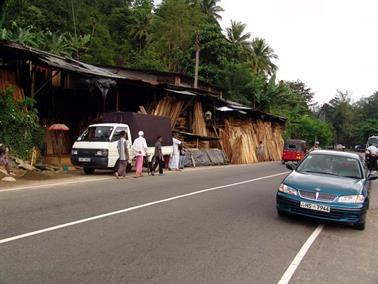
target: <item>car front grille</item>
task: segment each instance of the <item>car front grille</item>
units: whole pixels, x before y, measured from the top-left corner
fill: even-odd
[[[96,152],[96,150],[94,149],[78,149],[78,156],[83,157],[94,157]]]
[[[299,194],[302,198],[310,200],[328,202],[333,202],[338,197],[334,194],[332,194],[317,192],[309,191],[299,190]]]

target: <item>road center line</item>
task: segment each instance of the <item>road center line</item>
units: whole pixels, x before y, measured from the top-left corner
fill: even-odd
[[[72,226],[87,222],[104,218],[111,216],[120,214],[132,211],[138,209],[162,203],[168,202],[174,200],[183,198],[208,192],[240,185],[257,181],[271,178],[286,174],[289,172],[282,172],[277,174],[266,176],[243,181],[215,187],[205,189],[189,193],[151,202],[127,208],[103,214],[71,222],[39,230],[15,236],[3,239],[0,240],[0,244],[2,244],[40,234]]]
[[[323,230],[324,226],[323,224],[320,224],[313,232],[307,240],[303,245],[289,266],[279,281],[278,284],[285,284],[289,283],[290,280],[306,254],[309,249],[321,232]]]

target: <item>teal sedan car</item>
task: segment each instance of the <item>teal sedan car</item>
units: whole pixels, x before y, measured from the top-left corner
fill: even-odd
[[[351,224],[357,229],[364,230],[366,213],[369,206],[369,193],[370,181],[377,178],[376,176],[368,175],[363,162],[358,154],[352,153],[322,150],[317,150],[310,153],[296,166],[293,164],[286,164],[292,171],[283,181],[279,187],[276,197],[276,203],[277,211],[279,216],[288,215],[299,215],[323,220],[340,222]]]

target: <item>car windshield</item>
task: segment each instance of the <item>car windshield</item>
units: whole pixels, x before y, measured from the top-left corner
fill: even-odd
[[[113,127],[109,126],[92,126],[87,128],[84,132],[78,139],[78,141],[85,141],[94,142],[96,141],[101,142],[105,142],[109,141],[109,138],[113,130]]]
[[[317,173],[331,175],[362,179],[362,174],[358,159],[334,155],[318,154],[313,154],[309,156],[298,166],[297,171],[304,173]]]

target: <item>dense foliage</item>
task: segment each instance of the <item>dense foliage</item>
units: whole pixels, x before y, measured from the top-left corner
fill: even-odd
[[[37,112],[35,106],[35,101],[31,98],[26,97],[24,100],[18,101],[14,100],[13,95],[13,89],[8,89],[6,93],[4,94],[0,92],[0,141],[10,147],[11,152],[23,158],[28,158],[30,154],[30,150],[35,146],[40,143],[44,130],[39,126]]]
[[[377,131],[377,93],[354,104],[350,100],[348,94],[339,93],[333,100],[321,107],[314,107],[312,91],[301,81],[292,82],[278,81],[276,76],[278,56],[263,38],[251,38],[251,33],[246,32],[246,25],[236,20],[231,21],[230,26],[223,32],[218,22],[223,10],[219,5],[219,0],[163,0],[155,7],[152,0],[65,0],[60,1],[46,0],[5,0],[0,12],[0,37],[43,49],[50,52],[96,64],[113,65],[144,69],[178,72],[193,76],[194,72],[196,48],[200,49],[199,78],[224,88],[226,98],[240,102],[261,110],[288,117],[286,137],[305,139],[309,141],[320,140],[323,146],[332,143],[340,143],[350,146],[354,143],[363,143],[367,136]]]

